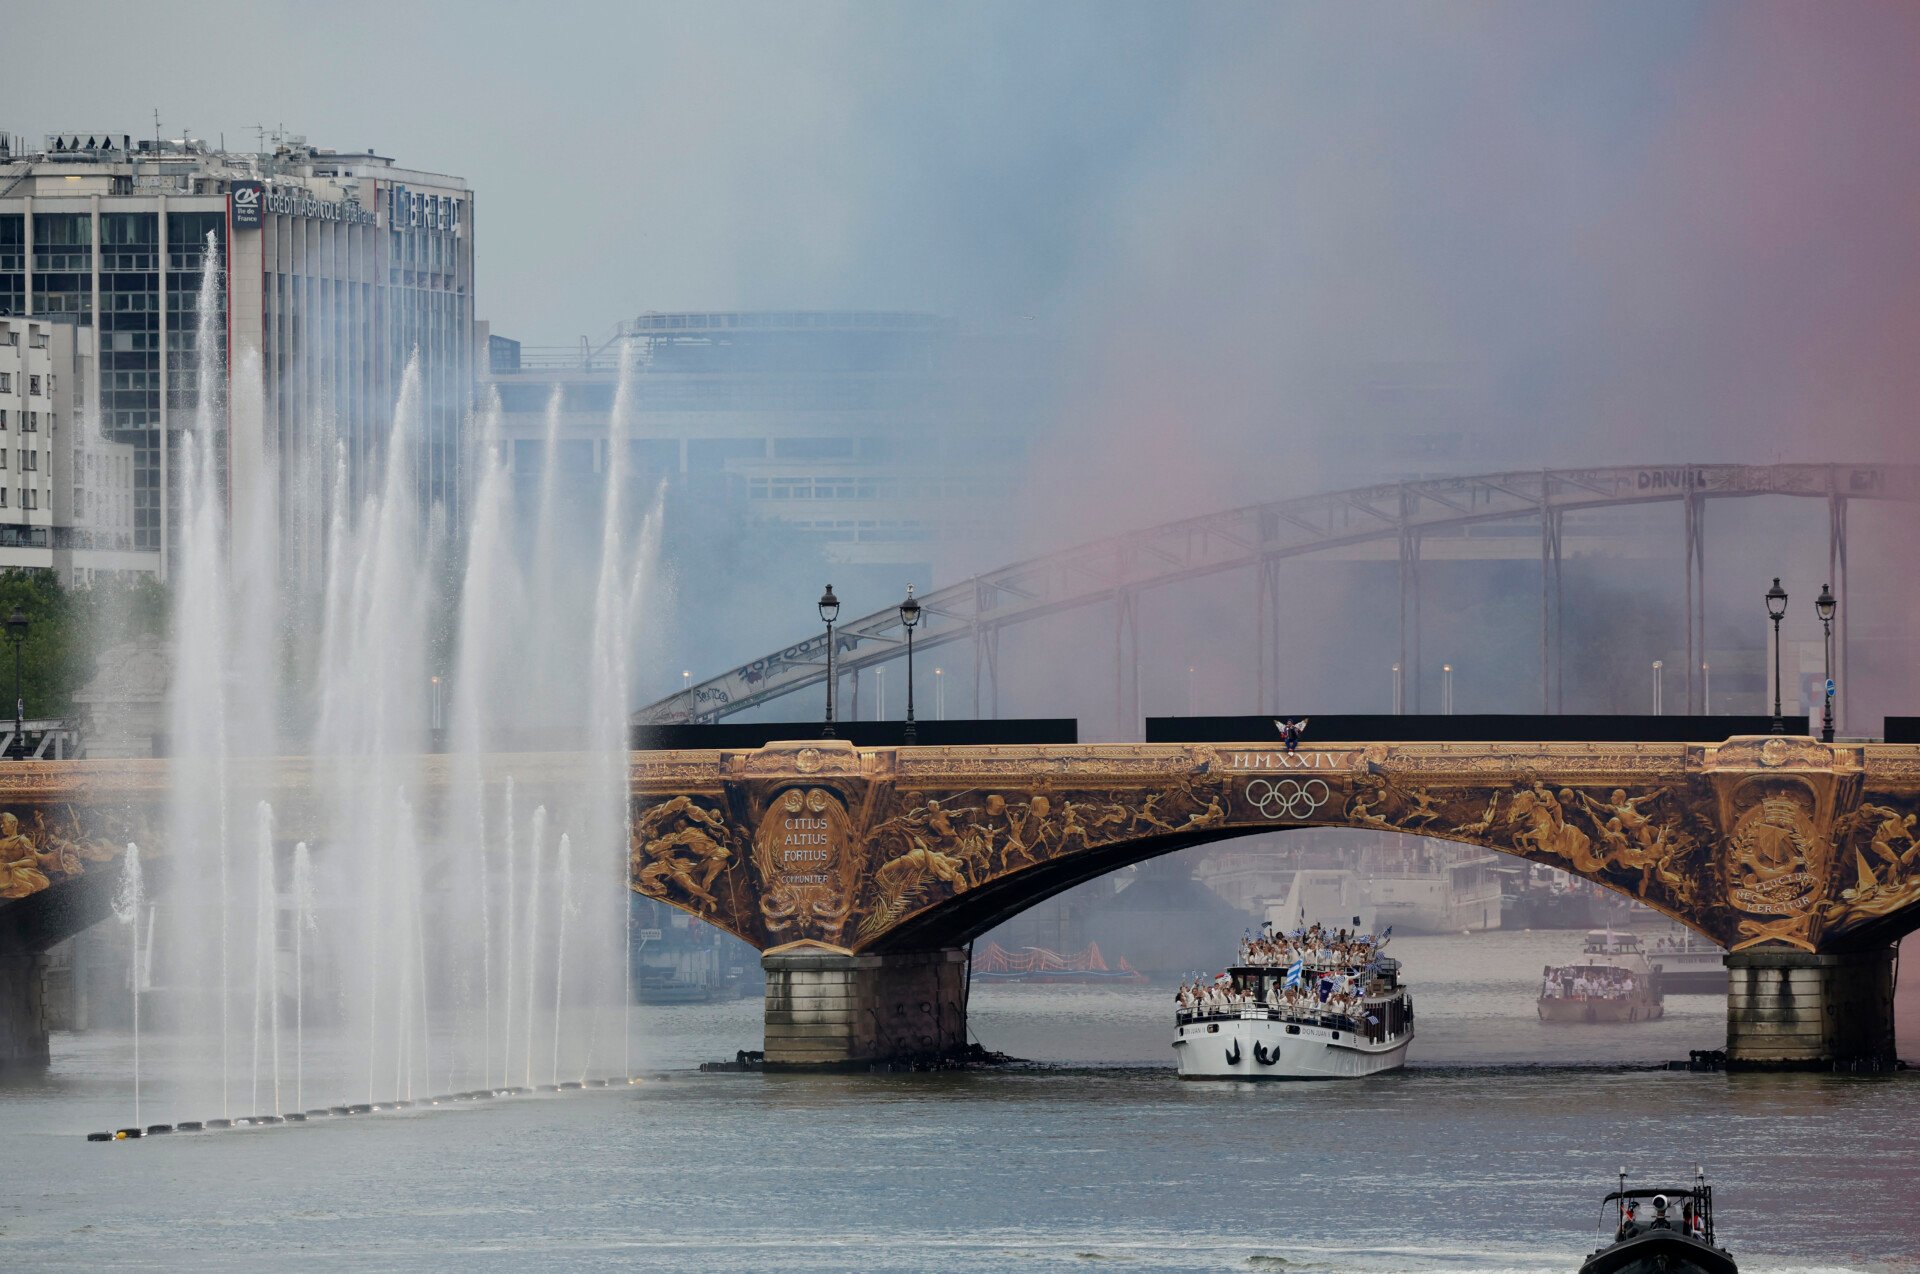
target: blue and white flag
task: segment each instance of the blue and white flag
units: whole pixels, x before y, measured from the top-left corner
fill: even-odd
[[[1293,963],[1288,969],[1283,989],[1290,989],[1301,984],[1304,972],[1304,960]]]

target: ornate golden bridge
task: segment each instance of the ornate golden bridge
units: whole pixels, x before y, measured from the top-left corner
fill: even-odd
[[[1892,1056],[1890,944],[1920,923],[1920,748],[1761,735],[1710,743],[1392,743],[1303,745],[1291,754],[1269,742],[876,748],[829,740],[776,743],[758,749],[632,753],[631,887],[729,931],[762,951],[769,976],[766,1028],[770,1064],[855,1065],[944,1054],[965,1041],[965,944],[1000,921],[1071,886],[1141,860],[1206,841],[1295,827],[1350,827],[1467,842],[1556,867],[1637,899],[1721,944],[1731,952],[1729,1046],[1736,1059],[1815,1062]],[[0,940],[16,952],[37,950],[104,914],[101,883],[114,872],[116,849],[130,840],[164,861],[165,762],[25,762],[0,771],[0,900]],[[288,836],[299,830],[306,761],[275,762],[276,809]],[[500,772],[565,774],[576,757],[498,758]]]

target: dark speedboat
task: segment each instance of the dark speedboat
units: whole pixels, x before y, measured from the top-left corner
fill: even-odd
[[[1617,1227],[1613,1242],[1593,1253],[1580,1268],[1580,1274],[1737,1274],[1737,1265],[1728,1251],[1715,1245],[1711,1187],[1706,1184],[1703,1170],[1698,1170],[1691,1189],[1625,1189],[1626,1170],[1620,1170],[1620,1188],[1603,1198],[1603,1212],[1607,1203],[1617,1204]]]

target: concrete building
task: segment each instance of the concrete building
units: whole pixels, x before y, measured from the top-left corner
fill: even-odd
[[[88,406],[96,361],[94,332],[64,316],[59,320],[0,317],[0,570],[37,570],[55,573],[64,585],[89,585],[97,579],[155,572],[160,556],[134,549],[134,447],[102,438]]]
[[[463,180],[401,167],[387,156],[322,150],[297,137],[267,138],[251,153],[115,133],[54,135],[35,150],[0,134],[0,314],[66,317],[95,333],[92,409],[107,440],[132,447],[133,549],[167,557],[178,500],[181,442],[199,403],[198,301],[207,250],[217,253],[229,279],[214,322],[226,345],[222,452],[233,465],[264,453],[280,484],[281,510],[324,508],[310,493],[332,485],[334,441],[344,444],[355,494],[378,480],[395,398],[407,363],[418,352],[423,394],[414,466],[425,497],[444,505],[455,528],[461,519],[463,433],[473,376],[473,196]],[[317,555],[312,526],[286,525],[290,555]],[[236,520],[264,492],[232,490]]]
[[[557,410],[562,470],[599,470],[623,340],[636,342],[632,471],[648,487],[664,478],[709,504],[719,503],[782,536],[801,536],[819,545],[828,561],[854,566],[913,568],[928,563],[936,542],[949,546],[986,537],[1002,524],[1042,409],[1033,391],[1033,338],[969,332],[950,320],[909,312],[646,312],[596,346],[526,349],[515,341],[490,336],[486,386],[498,393],[516,472],[530,482],[543,470],[549,412]]]

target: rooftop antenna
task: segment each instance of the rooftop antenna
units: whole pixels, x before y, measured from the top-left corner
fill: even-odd
[[[160,112],[156,106],[153,110],[155,133],[154,132],[155,148],[157,152],[161,147],[162,138]]]

